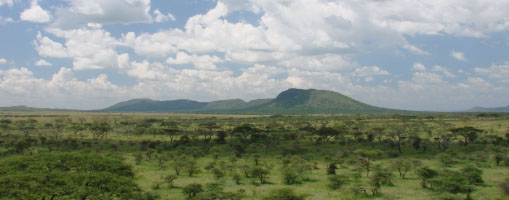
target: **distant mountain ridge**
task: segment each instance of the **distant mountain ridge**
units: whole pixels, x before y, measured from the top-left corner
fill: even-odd
[[[406,113],[412,111],[397,110],[378,107],[369,105],[355,100],[339,93],[325,90],[321,90],[309,89],[305,90],[292,88],[282,92],[275,99],[259,99],[246,102],[240,99],[235,99],[206,102],[202,102],[182,99],[178,100],[159,101],[148,99],[135,99],[121,102],[99,111],[110,112],[164,112],[187,113],[206,113],[229,114],[373,114],[396,113]]]
[[[505,106],[507,107],[501,107],[489,108],[479,107],[475,107],[466,111],[467,112],[509,112],[509,106]]]

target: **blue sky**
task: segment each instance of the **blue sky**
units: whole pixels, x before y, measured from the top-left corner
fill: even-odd
[[[162,0],[91,0],[87,1],[73,0],[0,0],[0,106],[24,105],[38,107],[88,109],[102,108],[120,101],[136,98],[148,98],[161,100],[188,99],[203,101],[237,98],[248,100],[259,98],[270,98],[289,88],[312,88],[336,91],[373,105],[401,109],[443,111],[465,110],[474,106],[496,107],[509,105],[509,0],[489,1],[483,0],[417,1],[395,0],[378,1],[370,0],[357,1],[339,0],[223,0],[219,1],[211,0],[168,1]]]

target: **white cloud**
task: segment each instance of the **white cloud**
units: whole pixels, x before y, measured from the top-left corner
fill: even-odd
[[[419,55],[431,55],[424,46],[413,44],[405,39],[417,35],[447,35],[477,37],[485,37],[494,32],[509,29],[508,19],[509,2],[478,0],[469,3],[461,0],[442,1],[438,0],[424,1],[391,0],[377,1],[352,1],[340,0],[332,1],[310,0],[280,1],[263,0],[235,1],[230,0],[218,1],[216,7],[203,14],[190,17],[183,28],[172,28],[150,32],[109,32],[103,29],[109,24],[151,23],[172,20],[171,14],[163,14],[157,9],[150,9],[150,0],[64,1],[63,7],[51,7],[55,19],[53,24],[46,28],[44,34],[40,33],[34,43],[39,56],[72,59],[72,69],[63,68],[49,80],[39,79],[31,73],[24,77],[32,83],[7,84],[14,81],[9,70],[2,72],[3,96],[10,97],[1,101],[22,102],[43,97],[59,101],[56,96],[74,94],[68,88],[77,87],[86,92],[92,87],[111,88],[130,93],[112,92],[104,95],[110,99],[102,101],[101,95],[90,98],[91,105],[102,105],[116,102],[111,100],[141,97],[160,99],[189,98],[199,100],[212,100],[242,97],[246,99],[272,97],[288,87],[311,88],[334,90],[370,103],[399,108],[417,108],[438,110],[430,105],[438,105],[444,108],[452,103],[457,107],[471,103],[455,103],[470,100],[477,102],[501,102],[508,99],[482,96],[490,92],[496,96],[506,97],[507,89],[491,84],[491,80],[509,81],[503,78],[505,68],[501,66],[475,69],[476,76],[463,80],[470,74],[459,74],[452,84],[446,78],[455,78],[456,74],[441,66],[426,67],[421,63],[414,63],[412,77],[404,81],[395,76],[388,76],[394,72],[375,66],[363,66],[353,59],[370,52],[386,52],[399,54],[404,51]],[[73,70],[88,70],[113,69],[136,80],[133,86],[117,86],[102,75],[90,80],[77,80],[73,75]],[[228,15],[239,10],[254,11],[262,17],[252,24],[242,20],[235,22],[228,21]],[[385,84],[397,86],[374,85],[370,86],[358,85],[357,80],[371,81],[378,76],[383,76]],[[10,90],[21,91],[18,95],[6,95]],[[22,68],[20,74],[32,72]],[[32,92],[38,90],[49,92],[45,94]],[[81,107],[83,100],[74,105]]]
[[[3,24],[10,23],[14,22],[14,19],[10,17],[5,18],[1,16],[0,17],[0,24]]]
[[[463,52],[454,51],[454,49],[451,53],[451,56],[457,60],[460,61],[465,62],[469,61],[468,60],[465,56]]]
[[[176,19],[171,13],[167,13],[166,15],[160,12],[159,9],[156,9],[152,12],[157,16],[154,19],[154,21],[160,23],[160,22],[171,21],[175,21]]]
[[[10,97],[0,99],[0,104],[5,105],[28,105],[44,107],[67,107],[89,109],[95,109],[105,107],[109,105],[109,101],[118,100],[120,96],[124,96],[128,95],[124,89],[113,84],[107,80],[107,76],[103,74],[85,81],[80,81],[75,78],[71,69],[66,68],[62,68],[48,80],[34,77],[34,73],[25,68],[7,70],[2,73],[3,77],[0,81],[0,96],[6,96]],[[81,102],[77,104],[71,102]]]
[[[35,62],[35,66],[52,66],[52,64],[47,61],[43,59],[41,59]]]
[[[37,35],[37,40],[34,41],[34,44],[37,51],[40,56],[62,58],[69,57],[67,50],[61,43],[56,42],[51,39],[47,37],[43,37],[40,31]]]
[[[455,78],[456,76],[456,75],[448,71],[449,70],[441,66],[436,65],[436,66],[433,67],[433,71],[437,72],[441,72],[448,78]]]
[[[0,58],[0,64],[6,64],[7,62],[8,61],[4,58]]]
[[[178,52],[180,53],[177,53],[175,58],[169,57],[166,61],[167,64],[172,64],[177,65],[188,64],[192,63],[197,69],[213,70],[217,68],[216,67],[215,63],[222,63],[223,61],[222,59],[216,56],[204,55],[198,56],[194,54],[193,55],[189,55],[183,52]]]
[[[64,7],[60,7],[55,10],[55,20],[52,25],[53,27],[67,29],[80,27],[80,25],[85,25],[89,23],[106,24],[120,24],[143,23],[151,23],[153,19],[150,14],[150,0],[110,0],[106,1],[100,0],[89,0],[85,1],[79,0],[69,0],[68,5]]]
[[[45,23],[50,22],[51,18],[51,16],[48,11],[45,10],[40,7],[38,3],[39,0],[32,0],[30,8],[23,11],[20,15],[20,19],[25,20],[23,21],[28,21],[36,23]]]
[[[158,32],[153,34],[149,34],[145,33],[140,35],[141,36],[136,36],[135,33],[131,32],[128,33],[123,36],[123,41],[130,47],[134,50],[136,54],[144,56],[153,57],[165,57],[170,54],[177,53],[176,41],[184,40],[180,37],[175,35],[171,32],[165,32]]]
[[[383,70],[377,66],[363,66],[365,67],[355,69],[354,74],[357,76],[364,78],[365,82],[369,82],[374,80],[374,76],[381,75],[389,75],[391,74],[387,71]]]
[[[6,6],[11,7],[13,6],[13,0],[0,0],[0,7],[4,5],[8,5]]]
[[[419,71],[426,71],[426,66],[421,63],[416,63],[413,65],[413,69]]]
[[[115,48],[124,44],[115,38],[108,32],[101,29],[89,30],[91,29],[73,29],[69,30],[53,29],[47,29],[47,31],[58,37],[65,39],[65,47],[61,44],[39,34],[36,42],[36,48],[39,54],[39,55],[49,57],[69,57],[73,58],[73,69],[80,70],[93,69],[116,68],[120,65],[118,65],[119,56]]]
[[[509,83],[509,64],[505,64],[501,65],[493,65],[490,67],[484,68],[476,67],[474,70],[476,73],[481,75],[486,76],[493,79],[496,79],[502,82]]]

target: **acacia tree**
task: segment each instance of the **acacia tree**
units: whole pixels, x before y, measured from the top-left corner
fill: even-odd
[[[358,159],[357,160],[357,164],[359,168],[363,168],[366,172],[366,176],[369,176],[370,170],[372,166],[371,162],[376,159],[380,158],[383,153],[382,151],[378,150],[356,150],[355,153],[359,155]]]
[[[93,137],[96,141],[101,139],[108,135],[106,134],[113,129],[111,127],[108,123],[105,122],[101,122],[103,123],[96,123],[92,124],[89,129],[93,133]]]
[[[11,156],[0,161],[0,197],[10,199],[80,199],[84,200],[89,199],[144,199],[141,190],[134,181],[134,174],[129,165],[125,165],[120,161],[94,154],[88,153],[45,153],[29,156]]]
[[[220,127],[216,122],[207,122],[209,123],[205,123],[199,124],[199,131],[203,134],[204,138],[204,140],[208,142],[209,141],[213,138],[212,137],[215,133]]]
[[[0,133],[0,137],[2,134],[2,132],[4,132],[8,129],[10,128],[10,124],[12,124],[12,121],[8,119],[4,119],[0,120],[0,129],[3,131],[1,132]]]
[[[385,134],[385,128],[381,126],[376,127],[372,128],[372,132],[376,135],[378,142],[381,143],[382,139],[382,138]]]
[[[74,136],[77,136],[78,133],[85,130],[85,126],[84,128],[81,124],[73,124],[67,128],[72,131],[74,134]]]
[[[235,127],[233,130],[233,133],[239,138],[242,143],[246,143],[250,137],[251,135],[255,134],[260,131],[259,130],[251,124],[243,124],[243,125]]]
[[[37,120],[33,119],[28,119],[26,120],[19,120],[15,123],[17,128],[24,133],[25,137],[28,137],[31,131],[35,130],[35,125],[37,124]]]
[[[170,138],[170,143],[173,143],[174,137],[177,136],[178,132],[180,131],[178,122],[172,121],[167,120],[162,122],[161,125],[163,127],[162,131],[164,134]]]
[[[450,130],[453,134],[461,136],[464,138],[464,145],[468,145],[468,144],[473,142],[474,140],[478,138],[478,134],[483,132],[484,131],[473,127],[466,126],[468,127],[455,128]]]
[[[404,139],[408,138],[408,134],[406,130],[406,125],[404,124],[402,125],[397,125],[393,126],[390,135],[395,139],[399,154],[400,153],[402,153],[402,148],[401,146]]]
[[[407,159],[404,159],[400,158],[395,160],[392,163],[392,168],[397,170],[399,174],[402,179],[405,179],[405,174],[413,168],[413,164],[411,160]]]
[[[330,127],[322,127],[316,131],[315,134],[319,136],[321,141],[322,140],[325,139],[325,142],[329,142],[330,139],[334,137],[336,137],[341,133],[338,130]]]

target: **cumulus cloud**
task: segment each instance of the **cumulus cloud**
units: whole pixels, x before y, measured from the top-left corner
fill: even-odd
[[[452,50],[451,55],[452,57],[459,61],[465,62],[469,61],[468,60],[465,56],[463,52],[453,51]]]
[[[110,33],[101,29],[73,29],[69,30],[53,29],[48,29],[47,31],[58,37],[66,39],[65,46],[39,34],[36,42],[35,40],[36,49],[41,56],[62,58],[67,57],[73,58],[73,69],[81,70],[94,69],[117,68],[118,66],[119,55],[115,49],[118,46],[122,45],[122,42],[113,37]]]
[[[416,63],[411,67],[415,70],[420,71],[426,71],[426,66],[424,64],[420,63]]]
[[[35,66],[51,66],[53,65],[49,62],[43,59],[41,59],[35,62]]]
[[[171,21],[175,21],[176,19],[171,13],[167,13],[166,15],[160,12],[159,9],[155,9],[153,12],[156,16],[155,15],[154,21],[160,23],[160,22]]]
[[[37,35],[37,40],[34,41],[34,44],[37,51],[40,56],[49,57],[62,58],[69,57],[67,50],[61,43],[56,42],[49,38],[44,36],[39,32]]]
[[[3,24],[10,23],[14,22],[14,19],[10,17],[5,18],[1,16],[0,17],[0,24]]]
[[[7,62],[8,61],[4,58],[0,58],[0,64],[6,64]]]
[[[14,6],[13,5],[13,0],[0,0],[0,7],[4,5],[6,5],[10,7]]]
[[[374,76],[381,75],[389,75],[391,74],[387,71],[381,69],[380,67],[376,66],[363,66],[365,67],[355,69],[354,73],[355,73],[356,76],[364,78],[365,82],[369,82],[374,80]]]
[[[20,15],[20,19],[25,20],[23,21],[28,21],[36,23],[45,23],[50,22],[51,18],[51,16],[48,11],[45,10],[41,8],[39,4],[38,5],[39,0],[32,0],[31,5],[31,7],[23,11]]]
[[[106,99],[110,101],[113,99],[117,100],[121,95],[128,95],[124,89],[109,82],[106,75],[102,74],[94,78],[89,79],[85,81],[80,81],[75,78],[70,68],[62,68],[48,80],[34,77],[33,72],[24,67],[17,69],[10,69],[0,74],[4,77],[0,81],[0,96],[8,96],[11,98],[1,98],[0,103],[3,105],[31,105],[38,106],[65,107],[69,106],[74,108],[93,109],[101,108],[110,104],[100,99]],[[72,102],[82,102],[78,104]]]
[[[436,65],[436,66],[433,67],[433,71],[437,72],[441,72],[448,78],[454,78],[457,76],[453,73],[452,73],[447,69],[441,66]]]
[[[150,14],[150,0],[110,0],[106,1],[100,0],[89,0],[85,1],[79,0],[69,0],[67,6],[61,7],[55,9],[55,20],[51,27],[68,29],[71,28],[76,28],[89,23],[108,24],[120,24],[143,23],[149,23],[153,20]]]
[[[243,1],[221,0],[207,12],[190,17],[182,28],[171,28],[149,32],[134,30],[130,32],[108,32],[106,24],[152,23],[175,20],[170,13],[163,14],[159,9],[150,9],[150,0],[136,0],[88,1],[68,0],[60,7],[52,7],[54,22],[37,35],[34,45],[40,57],[72,59],[72,67],[62,69],[49,80],[39,79],[25,68],[2,72],[3,92],[41,89],[52,94],[51,98],[73,94],[64,88],[78,87],[87,92],[86,88],[103,87],[131,93],[112,92],[105,95],[111,99],[125,99],[131,97],[146,97],[158,99],[190,98],[200,100],[213,100],[231,98],[242,98],[248,99],[272,97],[289,87],[326,89],[337,91],[369,103],[398,108],[418,108],[438,110],[428,105],[438,104],[446,108],[445,102],[464,102],[475,97],[475,102],[498,102],[504,100],[480,95],[490,92],[496,95],[508,90],[490,83],[493,79],[503,81],[504,68],[500,66],[475,69],[476,77],[457,77],[471,75],[451,73],[447,68],[440,66],[427,67],[421,63],[414,63],[410,78],[403,80],[388,68],[361,65],[355,59],[360,55],[371,52],[387,52],[399,55],[402,51],[418,55],[431,55],[427,48],[406,40],[416,35],[446,35],[476,37],[485,37],[491,33],[509,29],[508,18],[509,1],[490,2],[482,0],[467,2],[460,0],[443,1],[433,0],[424,2],[395,0],[375,1],[352,1],[340,0],[332,1],[310,0],[280,1],[258,0]],[[136,81],[132,86],[117,86],[102,75],[90,80],[78,80],[72,75],[80,70],[103,70],[114,71],[121,76],[128,76]],[[227,20],[231,13],[244,10],[258,14],[257,23],[250,24],[244,21],[234,22]],[[10,84],[14,73],[22,74],[33,83]],[[369,82],[381,77],[392,86],[359,84],[358,80]],[[31,94],[20,92],[18,97]],[[97,98],[89,101],[100,101],[99,92]],[[43,88],[32,88],[34,83]],[[448,78],[457,78],[451,84]],[[54,88],[65,92],[59,93]]]
[[[178,52],[180,53],[177,53],[175,58],[169,57],[166,61],[166,63],[171,64],[179,65],[192,63],[193,64],[195,68],[199,69],[212,70],[216,69],[216,67],[215,63],[220,63],[224,61],[220,58],[216,56],[205,55],[199,56],[192,54],[194,55],[189,55],[183,52]]]
[[[478,74],[494,79],[507,83],[509,83],[509,64],[504,64],[500,65],[493,65],[489,67],[485,68],[477,67],[473,70]]]

